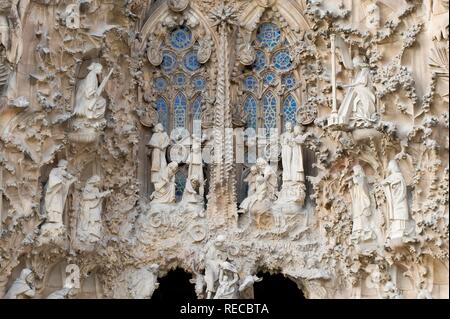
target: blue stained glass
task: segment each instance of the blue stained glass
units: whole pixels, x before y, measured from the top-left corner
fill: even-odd
[[[185,128],[186,124],[187,101],[185,94],[180,93],[178,94],[177,94],[174,100],[173,109],[173,124],[174,122],[173,128]]]
[[[259,28],[257,34],[257,39],[262,45],[263,46],[268,48],[271,50],[275,47],[276,47],[280,40],[281,36],[281,32],[280,28],[276,25],[272,23],[263,23]]]
[[[252,128],[256,130],[257,128],[257,104],[255,99],[253,96],[249,95],[245,100],[244,105],[244,111],[247,115],[247,128]]]
[[[202,76],[197,76],[192,79],[192,84],[195,90],[202,90],[204,89],[206,85],[206,81],[205,78],[201,77]]]
[[[201,120],[202,108],[202,98],[201,96],[197,96],[194,101],[192,105],[193,120]]]
[[[283,103],[284,124],[288,123],[289,122],[295,125],[296,121],[297,101],[295,99],[292,95],[288,95],[285,99]]]
[[[185,55],[183,60],[185,68],[190,71],[193,72],[199,69],[201,66],[197,58],[197,53],[194,51],[190,51]]]
[[[184,86],[186,81],[186,78],[184,74],[180,73],[179,73],[175,75],[173,80],[175,85],[178,86]]]
[[[266,134],[269,135],[270,133],[270,129],[275,128],[276,128],[276,113],[277,100],[273,93],[269,91],[263,96],[263,100],[264,122],[264,127],[266,130]]]
[[[256,71],[260,71],[265,68],[266,64],[266,59],[265,54],[263,51],[257,50],[256,53],[256,57],[255,61],[253,65],[253,69]]]
[[[292,60],[288,50],[284,49],[285,50],[281,50],[276,53],[275,54],[272,59],[272,62],[275,68],[279,70],[286,70],[290,68],[292,63]]]
[[[167,82],[164,77],[159,77],[154,80],[154,86],[156,90],[156,91],[160,92],[164,91],[167,87]]]
[[[269,85],[274,84],[276,79],[276,75],[274,73],[270,72],[266,73],[265,73],[263,77],[264,84]]]
[[[282,79],[282,85],[284,85],[288,90],[293,89],[296,85],[296,80],[293,74],[286,74]]]
[[[168,51],[164,51],[166,52],[163,52],[163,60],[161,66],[164,72],[169,73],[174,70],[175,66],[176,68],[177,60],[176,55],[173,53]]]
[[[170,42],[172,47],[179,50],[185,49],[189,47],[191,45],[192,41],[192,34],[190,30],[188,28],[184,27],[179,27],[181,28],[176,29],[171,33],[170,38]]]
[[[180,171],[178,171],[175,176],[175,193],[177,201],[180,201],[182,198],[186,185],[186,176]]]
[[[168,130],[168,111],[167,104],[164,98],[160,97],[158,97],[155,103],[156,105],[156,109],[159,117],[159,121],[164,127],[167,132]]]
[[[257,85],[257,81],[255,77],[253,76],[247,76],[244,80],[244,89],[249,91],[253,91],[256,87]]]

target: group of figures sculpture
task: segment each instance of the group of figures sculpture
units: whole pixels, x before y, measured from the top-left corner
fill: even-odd
[[[130,1],[119,5],[106,1],[56,1],[0,0],[0,116],[0,166],[0,245],[0,296],[9,299],[47,298],[52,299],[76,298],[81,292],[80,283],[97,270],[104,278],[105,297],[152,299],[160,278],[178,266],[192,274],[197,298],[218,299],[252,298],[254,284],[263,280],[254,274],[264,270],[277,270],[308,290],[308,294],[361,297],[363,282],[369,296],[400,299],[406,292],[399,286],[406,277],[414,278],[414,298],[431,298],[434,264],[448,255],[448,219],[448,177],[436,176],[448,171],[448,158],[439,153],[449,147],[436,136],[448,122],[448,92],[438,93],[443,80],[448,82],[448,23],[435,13],[441,5],[448,14],[448,0],[414,1],[355,1],[339,5],[326,1],[255,0],[251,1],[198,1],[194,0]],[[47,287],[51,261],[64,264],[66,276],[57,286]],[[421,75],[423,58],[428,57],[427,75]],[[31,4],[34,10],[29,19],[25,13]],[[29,71],[36,64],[37,73]],[[344,280],[349,286],[339,287]]]

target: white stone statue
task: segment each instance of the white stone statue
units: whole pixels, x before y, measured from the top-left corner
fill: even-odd
[[[170,139],[168,135],[164,130],[164,128],[162,124],[159,123],[154,127],[153,134],[148,144],[151,149],[151,182],[156,183],[161,180],[161,173],[167,168],[166,151],[167,148],[170,144]]]
[[[136,299],[151,299],[152,296],[155,290],[159,287],[159,283],[157,281],[158,275],[159,265],[153,263],[152,265],[144,267],[132,273],[128,276],[128,290],[131,298]]]
[[[95,120],[102,119],[104,116],[106,108],[106,100],[101,95],[106,84],[112,74],[113,70],[111,70],[107,77],[103,81],[99,86],[98,76],[102,74],[103,66],[98,63],[92,63],[88,68],[89,72],[86,78],[80,81],[76,95],[75,105],[73,113],[76,117],[85,118],[91,120]]]
[[[223,247],[226,239],[224,235],[219,235],[207,248],[205,256],[205,274],[204,278],[206,285],[207,299],[211,299],[216,291],[218,283],[220,271],[220,267],[221,263],[225,261],[227,257],[225,252],[223,251],[224,247]]]
[[[281,153],[282,157],[283,175],[282,173],[283,178],[283,182],[290,181],[294,180],[296,174],[293,170],[293,161],[295,161],[293,154],[294,146],[294,140],[293,127],[291,122],[287,122],[285,128],[285,132],[281,136],[281,145],[282,151]]]
[[[269,200],[274,201],[277,199],[278,187],[278,180],[277,175],[275,171],[264,158],[259,158],[258,160],[257,158],[256,166],[258,170],[258,174],[263,176],[264,179],[267,185],[267,193]]]
[[[248,175],[244,180],[248,185],[248,188],[247,197],[249,197],[254,194],[256,193],[256,189],[257,185],[256,180],[258,176],[258,170],[256,166],[252,166]]]
[[[196,194],[195,197],[196,201],[192,196],[187,202],[203,203],[204,189],[204,182],[203,164],[202,155],[201,140],[198,138],[193,138],[192,149],[186,164],[189,164],[187,185],[183,197],[184,198],[189,195],[190,197],[193,193],[192,192],[194,189]]]
[[[178,164],[176,162],[172,162],[162,169],[159,178],[161,179],[153,185],[155,185],[155,191],[151,194],[151,199],[153,203],[159,203],[164,204],[175,203],[176,199],[176,191],[175,176],[178,168]]]
[[[84,244],[95,244],[101,239],[102,233],[102,200],[113,192],[109,191],[101,192],[99,188],[101,180],[99,176],[96,175],[90,178],[89,178],[82,193],[82,198],[81,209],[77,227],[77,239]]]
[[[407,194],[407,184],[397,163],[395,160],[391,160],[388,165],[388,176],[383,182],[385,189],[386,200],[388,208],[388,215],[390,223],[389,228],[389,238],[393,239],[402,238],[406,235],[407,222],[410,221]]]
[[[363,169],[360,165],[354,165],[353,170],[352,183],[353,185],[350,190],[351,198],[352,202],[351,202],[353,222],[352,233],[351,238],[358,242],[373,239],[374,234],[371,228],[369,217],[373,214],[369,188],[366,176]]]
[[[292,133],[292,125],[289,121],[286,125],[286,132],[281,136],[282,152],[283,178],[283,183],[281,191],[280,190],[279,200],[285,202],[296,202],[303,205],[305,197],[305,181],[302,146],[305,141],[305,137],[302,131],[302,127],[297,125],[294,128]],[[285,172],[285,168],[288,170]]]
[[[366,127],[375,123],[378,119],[376,112],[376,96],[371,81],[370,69],[368,65],[364,60],[362,56],[356,56],[353,60],[353,66],[358,73],[351,84],[345,85],[340,84],[339,86],[347,90],[347,91],[338,111],[337,120],[334,124],[347,125],[351,122],[354,127]]]
[[[239,299],[238,286],[239,277],[236,269],[231,263],[227,262],[223,262],[220,266],[219,281],[219,285],[216,293],[213,299]]]
[[[35,295],[34,275],[31,269],[26,268],[21,271],[20,277],[15,280],[3,299],[26,299],[33,298]]]
[[[46,188],[45,203],[45,210],[46,224],[54,224],[54,226],[63,226],[63,214],[66,200],[70,187],[77,179],[67,171],[68,162],[65,160],[60,160],[57,167],[51,170]]]
[[[245,214],[248,213],[254,214],[266,212],[270,208],[271,204],[268,195],[268,185],[263,175],[257,175],[255,183],[255,192],[251,195],[244,199],[240,205],[239,213]]]

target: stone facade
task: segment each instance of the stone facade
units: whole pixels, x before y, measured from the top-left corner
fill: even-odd
[[[448,0],[156,0],[47,0],[0,0],[0,298],[151,298],[160,278],[177,267],[192,275],[192,288],[199,298],[251,298],[253,284],[260,281],[258,273],[280,273],[296,283],[307,298],[448,298],[449,93]]]

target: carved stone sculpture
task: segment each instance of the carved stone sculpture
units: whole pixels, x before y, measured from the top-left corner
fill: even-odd
[[[238,286],[237,284],[239,280],[239,276],[236,269],[230,262],[225,262],[220,265],[219,282],[219,286],[215,295],[213,299],[237,299],[239,294],[238,293]]]
[[[178,168],[178,164],[176,162],[172,162],[162,169],[159,176],[159,181],[155,182],[155,191],[152,193],[151,198],[152,202],[155,203],[166,204],[175,203],[176,199],[175,188],[176,188],[175,181],[175,176]]]
[[[206,283],[206,287],[207,299],[212,299],[213,295],[217,290],[218,283],[219,279],[220,269],[220,265],[225,261],[226,257],[223,250],[226,238],[222,235],[219,235],[207,249],[205,256],[205,274],[204,278]]]
[[[21,271],[20,277],[15,280],[10,288],[6,294],[4,298],[7,299],[27,299],[35,297],[34,275],[31,269],[26,268]]]
[[[104,198],[113,192],[109,191],[101,192],[99,188],[101,180],[100,176],[94,176],[89,178],[83,190],[81,208],[77,226],[77,240],[86,245],[92,245],[100,241],[102,234],[102,203]]]
[[[367,241],[373,238],[374,234],[371,228],[369,217],[373,215],[373,210],[368,183],[363,168],[359,165],[355,165],[353,168],[352,186],[350,191],[351,195],[352,214],[353,218],[352,237],[355,241]]]
[[[344,98],[339,108],[337,119],[330,119],[331,124],[348,125],[350,124],[355,127],[371,127],[378,119],[376,112],[376,98],[375,93],[372,87],[370,70],[367,64],[360,55],[353,59],[353,65],[357,73],[352,83],[347,85],[338,85],[347,90]]]
[[[128,290],[130,294],[132,299],[150,299],[152,296],[155,290],[159,287],[159,283],[157,281],[158,276],[157,275],[159,267],[157,264],[152,264],[152,265],[140,268],[139,270],[135,271],[129,275],[128,280]]]
[[[192,279],[190,295],[200,298],[258,298],[258,290],[277,297],[292,290],[268,289],[272,282],[291,281],[306,298],[419,298],[448,299],[448,292],[449,150],[449,32],[449,0],[157,0],[64,0],[0,0],[0,294],[21,298],[89,299],[166,297],[179,288],[178,275]],[[80,288],[64,283],[64,266],[68,263],[81,279]],[[24,267],[34,270],[35,284],[25,275],[19,286],[11,287]],[[153,295],[159,274],[163,293]],[[147,266],[158,263],[159,271]],[[254,276],[263,272],[263,281]],[[106,200],[108,189],[115,190]]]
[[[283,183],[279,198],[280,201],[289,202],[296,202],[303,205],[305,197],[305,180],[303,162],[303,157],[302,146],[305,142],[305,138],[302,133],[301,127],[297,125],[292,131],[292,125],[289,121],[286,125],[286,132],[281,135],[283,174]]]
[[[42,239],[47,238],[49,239],[58,237],[65,233],[65,227],[63,223],[63,215],[66,201],[70,187],[77,179],[67,171],[68,162],[65,160],[61,160],[56,168],[52,169],[50,173],[48,183],[47,181],[44,203],[44,214],[45,222],[41,229],[41,235]]]
[[[408,199],[407,196],[408,192],[406,182],[398,165],[395,160],[390,160],[388,167],[387,176],[383,183],[385,187],[386,201],[387,201],[389,222],[389,237],[392,239],[401,239],[408,235],[407,233],[408,221],[410,220],[409,213]]]
[[[99,132],[105,127],[105,121],[104,117],[106,109],[106,99],[101,96],[102,93],[108,81],[112,74],[113,68],[103,81],[99,84],[98,76],[102,74],[103,66],[98,63],[92,63],[88,68],[89,74],[79,82],[76,93],[72,124],[73,132],[70,136],[73,141],[77,142],[88,143],[92,142],[97,139]]]
[[[161,123],[159,123],[155,126],[153,134],[148,144],[151,149],[151,182],[156,183],[161,181],[161,174],[167,168],[166,151],[167,148],[170,144],[170,140]]]

